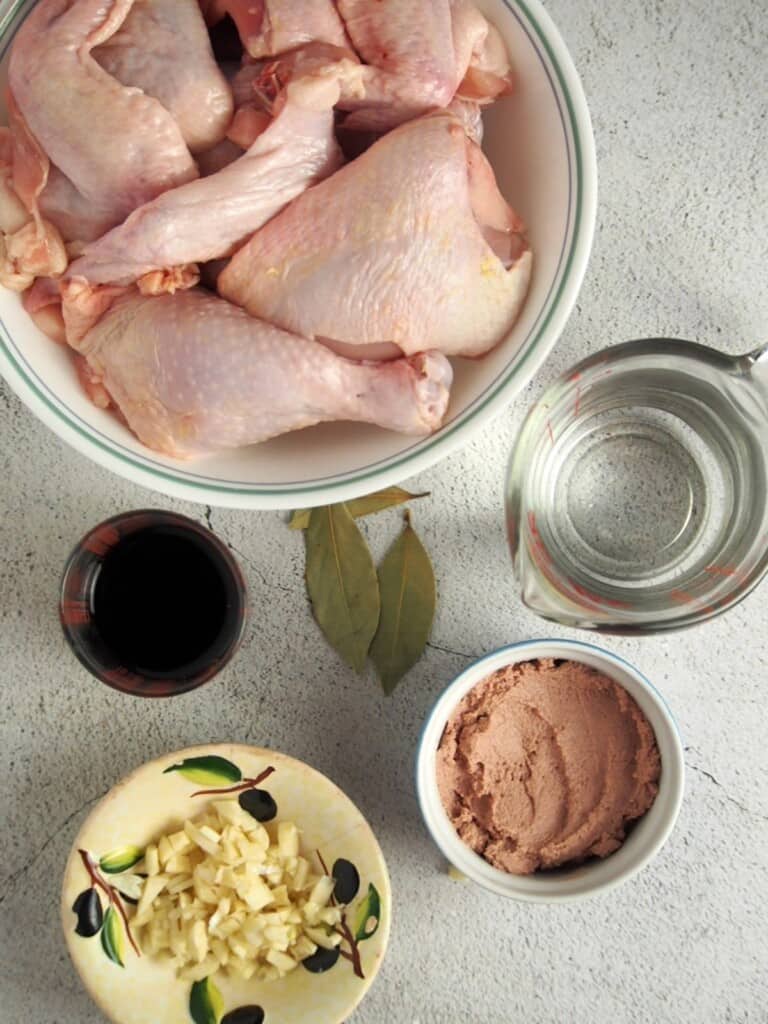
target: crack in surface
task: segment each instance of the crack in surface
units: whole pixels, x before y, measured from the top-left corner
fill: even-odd
[[[228,540],[224,539],[227,545],[259,578],[264,586],[271,589],[276,589],[288,593],[292,593],[294,589],[285,585],[269,581],[262,570],[253,563],[253,561]]]
[[[273,589],[277,589],[287,593],[292,593],[292,588],[282,584],[274,583],[268,580],[261,569],[254,564],[251,560],[230,541],[225,536],[221,538],[229,549],[235,553],[249,569],[255,573],[259,578],[264,586]],[[212,522],[212,506],[206,505],[204,509],[203,518],[208,529],[213,533],[218,536],[217,532]]]
[[[750,808],[726,792],[724,788],[717,778],[710,772],[697,765],[687,764],[689,769],[705,777],[721,790],[723,799],[728,802],[734,805],[743,812],[751,816],[764,821],[768,821],[768,816],[755,811]]]
[[[452,649],[441,645],[431,641],[427,641],[426,646],[432,649],[456,656],[464,658],[468,660],[477,660],[478,655]]]
[[[95,796],[88,799],[67,816],[65,820],[57,825],[53,832],[48,836],[40,847],[27,862],[6,878],[3,891],[0,897],[0,906],[10,894],[17,881],[25,875],[39,860],[45,851],[75,817],[88,807],[103,797],[107,791],[105,790]]]

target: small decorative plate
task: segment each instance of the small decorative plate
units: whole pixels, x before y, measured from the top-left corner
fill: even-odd
[[[352,1012],[372,983],[383,958],[390,930],[391,892],[386,866],[376,838],[356,806],[328,778],[301,762],[266,749],[230,744],[188,748],[144,765],[114,787],[89,815],[75,841],[64,874],[61,913],[69,953],[88,991],[110,1022],[123,1024],[340,1024]],[[302,854],[315,861],[317,871],[343,860],[355,866],[355,884],[343,911],[340,956],[317,972],[301,965],[279,981],[244,980],[217,972],[198,984],[179,979],[170,961],[142,955],[135,947],[129,923],[135,908],[120,890],[121,874],[128,874],[147,845],[205,809],[207,802],[224,793],[238,794],[259,790],[259,798],[273,808],[275,820],[293,820],[302,834]]]

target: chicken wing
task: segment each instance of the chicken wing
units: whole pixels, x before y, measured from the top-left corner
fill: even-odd
[[[71,264],[66,276],[70,279],[81,278],[93,285],[110,284],[128,285],[151,273],[228,256],[244,241],[301,192],[337,169],[343,161],[333,133],[333,106],[339,94],[339,79],[347,72],[342,66],[292,81],[282,95],[276,117],[245,154],[216,173],[167,192],[133,212],[126,221],[86,248],[83,256]]]

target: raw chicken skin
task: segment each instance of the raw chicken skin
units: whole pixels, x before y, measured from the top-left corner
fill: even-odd
[[[85,249],[84,255],[69,267],[67,278],[82,278],[91,283],[130,284],[150,272],[228,256],[254,232],[306,188],[337,170],[343,160],[333,132],[333,106],[339,95],[339,78],[348,72],[344,66],[326,69],[325,73],[292,81],[282,96],[277,116],[243,156],[216,173],[174,189],[133,212],[125,222]],[[356,73],[357,65],[349,66]]]
[[[92,56],[105,71],[124,85],[138,88],[161,103],[173,116],[190,151],[196,153],[212,147],[223,138],[233,113],[232,94],[226,79],[215,62],[205,24],[197,0],[135,0],[123,25],[108,41],[92,51]]]
[[[40,214],[39,196],[46,184],[50,170],[49,160],[31,134],[14,100],[10,93],[7,98],[11,128],[0,128],[0,284],[16,291],[22,291],[31,285],[37,275],[61,274],[67,266],[67,256],[63,240],[56,226]]]
[[[220,293],[252,314],[305,337],[335,340],[354,345],[393,342],[405,353],[434,348],[448,355],[482,356],[510,331],[528,290],[532,256],[523,236],[523,224],[498,191],[492,169],[479,148],[467,139],[460,122],[446,111],[411,121],[383,137],[359,158],[304,194],[258,232],[233,258],[217,280]]]
[[[10,87],[28,127],[49,158],[87,202],[109,213],[110,226],[121,222],[132,210],[169,188],[197,178],[197,167],[172,116],[159,102],[135,89],[127,89],[101,69],[89,52],[112,37],[121,27],[133,4],[133,0],[40,0],[22,25],[12,48],[9,70]]]
[[[497,44],[500,38],[470,0],[422,0],[417,5],[410,0],[337,0],[337,5],[354,48],[365,64],[364,97],[344,96],[340,104],[342,109],[354,112],[344,121],[347,128],[384,131],[432,109],[447,107],[476,63],[487,73],[485,79],[471,74],[463,97],[487,103],[510,87],[507,51],[501,42],[501,56]]]
[[[46,185],[38,200],[40,209],[44,216],[57,226],[62,236],[66,241],[81,244],[97,239],[113,226],[115,218],[113,203],[105,196],[100,204],[88,199],[80,193],[68,178],[55,166],[51,165]]]
[[[457,89],[457,96],[463,99],[485,104],[491,103],[501,96],[511,91],[513,87],[513,75],[506,46],[498,30],[484,19],[468,0],[452,0],[454,41],[457,57],[457,67],[464,70],[464,76]],[[482,25],[478,20],[478,15],[482,20]]]
[[[405,0],[338,0],[338,8],[355,49],[366,65],[364,99],[351,98],[341,104],[344,110],[360,109],[359,116],[347,118],[355,127],[382,131],[434,107],[444,107],[451,101],[458,83],[455,66],[450,5],[449,0],[425,0],[417,5]]]
[[[245,50],[251,57],[260,58],[278,55],[310,42],[324,42],[340,47],[349,46],[343,25],[332,0],[205,0],[208,22],[213,23],[228,12],[236,24]]]
[[[439,354],[426,354],[382,364],[359,364],[336,356],[321,345],[284,332],[203,291],[196,290],[154,298],[143,297],[134,292],[119,299],[79,346],[87,364],[87,388],[100,401],[106,391],[140,440],[153,449],[181,458],[259,442],[274,436],[321,422],[339,419],[366,422],[407,433],[426,434],[440,426],[446,408],[452,375],[450,364]]]

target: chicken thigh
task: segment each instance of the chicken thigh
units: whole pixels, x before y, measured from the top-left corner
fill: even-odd
[[[91,55],[105,71],[125,86],[138,88],[161,103],[173,116],[190,151],[196,153],[213,146],[223,138],[233,113],[232,95],[227,81],[215,62],[205,24],[197,0],[135,0],[121,28],[107,41],[93,50]]]
[[[110,226],[121,222],[133,209],[169,188],[197,178],[197,168],[173,117],[158,101],[136,89],[124,87],[97,64],[90,51],[116,34],[133,6],[133,0],[40,0],[22,25],[13,46],[9,68],[9,86],[28,127],[42,149],[87,203],[107,212]]]
[[[235,255],[218,279],[219,292],[254,315],[305,337],[357,345],[395,344],[406,354],[434,348],[448,355],[480,356],[498,343],[512,327],[527,293],[532,257],[524,236],[524,225],[500,194],[490,164],[453,114],[442,111],[406,123],[380,139],[359,158],[301,196],[265,226]]]
[[[187,457],[257,442],[320,422],[339,419],[365,422],[408,433],[426,434],[438,428],[445,412],[451,380],[451,367],[441,354],[431,353],[381,364],[360,364],[338,357],[323,346],[282,331],[205,292],[195,290],[148,299],[134,291],[118,300],[80,343],[86,386],[100,403],[108,394],[142,443],[172,456]]]

